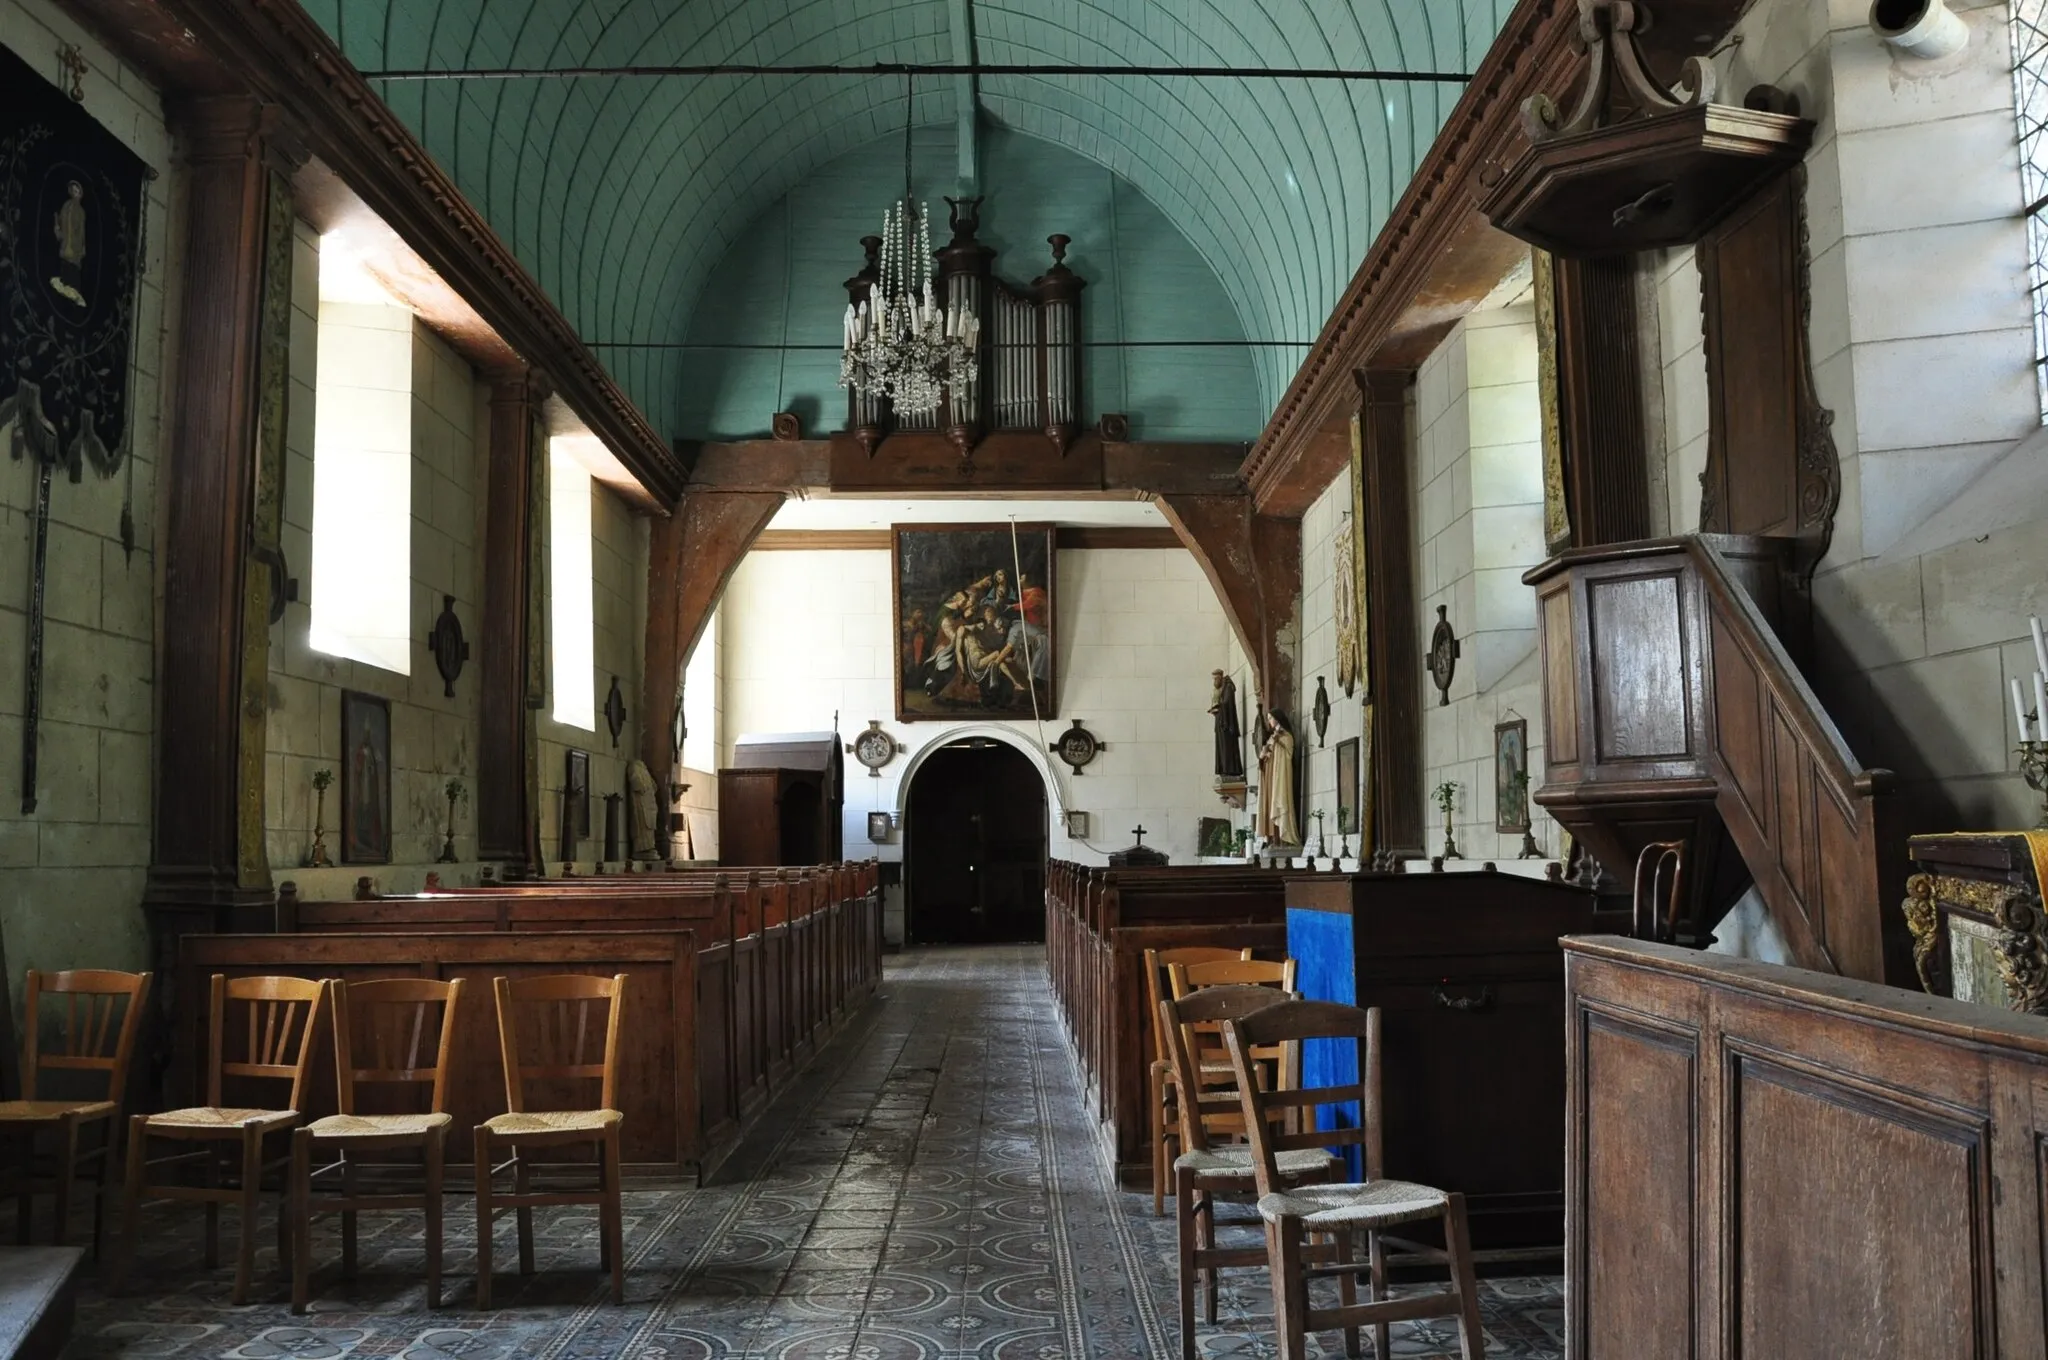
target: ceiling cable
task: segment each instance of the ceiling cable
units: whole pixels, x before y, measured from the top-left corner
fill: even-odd
[[[374,81],[409,82],[456,80],[509,80],[755,76],[976,76],[1005,76],[1340,81],[1374,80],[1403,83],[1467,84],[1473,77],[1465,72],[1368,69],[1195,66],[1086,65],[1039,63],[885,63],[863,64],[723,64],[456,68],[399,68],[362,71],[363,78]]]

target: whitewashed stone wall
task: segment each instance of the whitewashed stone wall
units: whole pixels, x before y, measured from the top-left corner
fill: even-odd
[[[1347,697],[1337,682],[1336,582],[1338,567],[1336,555],[1339,538],[1348,528],[1352,513],[1352,477],[1346,468],[1304,513],[1302,522],[1303,560],[1302,636],[1299,663],[1301,698],[1295,718],[1298,757],[1306,761],[1303,836],[1315,836],[1314,813],[1321,810],[1325,852],[1336,853],[1339,847],[1336,752],[1339,743],[1362,735],[1364,690],[1360,687]],[[1323,744],[1317,743],[1312,718],[1318,678],[1322,678],[1332,712]],[[1362,844],[1354,831],[1342,847],[1354,857]]]
[[[76,44],[85,56],[84,107],[160,175],[145,185],[147,245],[135,327],[129,468],[106,480],[89,471],[77,485],[60,472],[52,487],[47,563],[45,645],[37,811],[24,818],[18,788],[22,752],[27,634],[37,476],[33,463],[0,460],[0,653],[0,804],[0,925],[7,966],[17,979],[25,968],[141,967],[148,953],[140,902],[151,852],[157,486],[166,396],[173,385],[166,296],[181,248],[172,228],[172,206],[181,190],[159,94],[49,0],[0,0],[0,42],[54,84],[59,44]],[[131,490],[135,539],[132,553],[121,543],[120,515]]]
[[[1038,733],[1030,722],[899,722],[894,718],[890,557],[886,551],[768,551],[749,554],[736,572],[722,602],[723,752],[727,762],[740,735],[830,729],[835,712],[848,737],[878,717],[907,749],[874,780],[849,758],[844,833],[848,856],[868,854],[867,813],[904,811],[904,776],[922,754],[967,734],[989,734],[1023,749],[1049,781],[1050,854],[1094,864],[1131,842],[1130,829],[1143,823],[1147,838],[1181,864],[1194,860],[1198,818],[1230,815],[1213,791],[1213,739],[1208,707],[1211,669],[1243,665],[1221,606],[1191,555],[1180,550],[1062,550],[1058,563],[1057,710]],[[1078,716],[1108,747],[1082,775],[1075,776],[1045,749]],[[1088,811],[1092,827],[1086,842],[1067,836],[1060,809]],[[901,860],[901,835],[871,850],[881,860]],[[1251,688],[1240,670],[1240,694],[1248,710]]]
[[[319,296],[319,240],[302,222],[294,241],[294,298],[284,544],[287,559],[301,576],[301,595],[273,636],[266,776],[267,846],[274,879],[295,881],[307,897],[349,896],[358,875],[370,875],[382,891],[413,891],[431,871],[452,882],[476,880],[475,805],[479,710],[482,599],[490,393],[463,356],[419,322],[412,323],[411,654],[409,675],[317,652],[308,644],[309,608],[323,584],[310,573]],[[623,790],[623,760],[636,746],[646,551],[645,530],[619,497],[597,484],[591,493],[598,705],[602,706],[613,673],[620,677],[629,715],[615,754],[600,714],[593,732],[555,724],[545,709],[539,721],[543,857],[556,860],[565,751],[571,745],[591,752],[592,839],[579,850],[579,863],[593,862],[602,847],[603,793]],[[394,831],[391,864],[304,869],[314,821],[313,772],[340,769],[340,697],[345,689],[381,696],[391,703]],[[472,656],[449,698],[426,639],[449,594],[470,642]],[[455,865],[437,864],[448,819],[448,779],[461,779],[466,794],[455,806]],[[325,820],[329,853],[339,855],[339,782],[327,794]]]
[[[1846,0],[1762,0],[1737,25],[1742,42],[1722,55],[1723,88],[1739,91],[1765,80],[1795,92],[1818,128],[1807,162],[1813,305],[1809,332],[1820,401],[1833,410],[1844,495],[1832,549],[1814,582],[1818,650],[1810,677],[1858,757],[1897,769],[1912,830],[2031,826],[2040,804],[2018,776],[2005,680],[2033,671],[2025,619],[2048,608],[2048,465],[2031,443],[2042,422],[2035,385],[2005,4],[1949,0],[1971,29],[1965,52],[1935,64],[1897,61],[1866,28],[1867,5]],[[1695,529],[1706,424],[1697,273],[1689,251],[1663,260],[1658,274],[1671,528]]]
[[[1458,784],[1452,819],[1458,846],[1470,859],[1511,859],[1521,848],[1521,836],[1495,831],[1494,727],[1517,717],[1528,720],[1531,776],[1540,782],[1542,752],[1534,593],[1521,582],[1522,573],[1543,560],[1541,431],[1533,307],[1521,303],[1472,313],[1447,336],[1418,372],[1415,400],[1415,470],[1419,646],[1426,655],[1441,604],[1462,644],[1447,706],[1424,678],[1424,796],[1446,781]],[[1537,843],[1550,854],[1559,849],[1558,831],[1544,812],[1532,806]],[[1427,802],[1425,843],[1433,853],[1442,848],[1442,813]]]

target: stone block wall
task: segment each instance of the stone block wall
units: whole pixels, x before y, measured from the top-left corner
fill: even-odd
[[[1415,395],[1415,465],[1419,648],[1426,657],[1441,605],[1462,646],[1446,705],[1427,678],[1423,689],[1424,797],[1446,781],[1457,784],[1452,820],[1458,847],[1472,859],[1510,859],[1521,849],[1521,835],[1496,832],[1494,725],[1518,718],[1528,720],[1531,779],[1540,784],[1542,752],[1540,670],[1536,658],[1535,597],[1520,576],[1544,558],[1541,433],[1533,307],[1528,301],[1472,312],[1454,328],[1418,371]],[[1559,833],[1545,813],[1532,806],[1536,841],[1549,854],[1560,849]],[[1433,852],[1442,849],[1443,814],[1429,801],[1425,813],[1425,843]]]
[[[36,811],[23,814],[21,795],[29,612],[38,476],[34,462],[0,460],[0,652],[10,663],[0,670],[0,933],[7,970],[142,966],[148,952],[139,904],[152,847],[157,480],[174,359],[167,321],[180,247],[171,211],[181,190],[159,93],[49,0],[0,0],[0,42],[55,84],[59,44],[77,44],[88,65],[81,81],[85,109],[159,173],[145,188],[146,249],[133,336],[128,461],[111,479],[88,470],[76,485],[60,470],[52,481],[46,567],[43,681]],[[123,507],[132,517],[133,546],[122,541]],[[12,438],[0,425],[0,446]]]

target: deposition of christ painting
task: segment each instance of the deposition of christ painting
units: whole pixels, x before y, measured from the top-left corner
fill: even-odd
[[[1021,719],[1054,717],[1054,526],[1040,525],[899,525],[894,527],[894,608],[898,720],[905,721],[982,716]]]

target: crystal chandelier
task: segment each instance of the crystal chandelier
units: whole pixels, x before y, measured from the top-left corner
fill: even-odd
[[[870,286],[868,300],[848,306],[845,316],[840,385],[875,399],[887,398],[898,416],[933,412],[951,391],[962,400],[977,376],[980,322],[964,297],[943,306],[934,295],[928,209],[910,193],[910,128],[905,133],[905,195],[885,212],[879,278]]]

